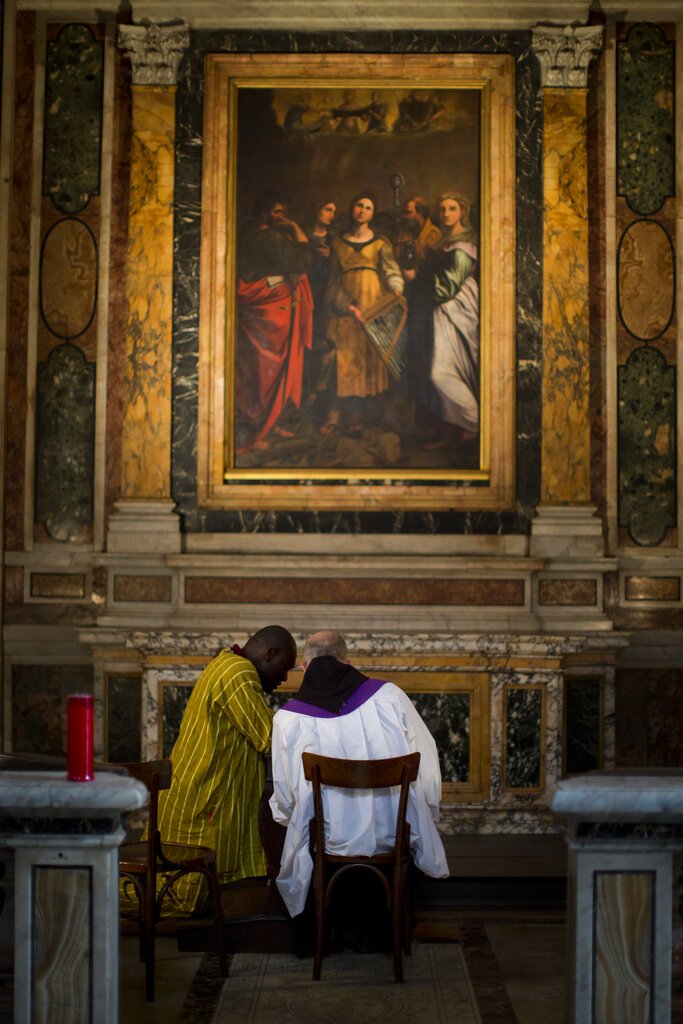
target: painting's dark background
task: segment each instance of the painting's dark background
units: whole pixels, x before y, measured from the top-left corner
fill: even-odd
[[[466,194],[474,206],[478,206],[479,176],[479,92],[474,90],[423,90],[436,93],[446,107],[445,115],[457,112],[458,124],[445,129],[435,126],[425,131],[351,134],[343,131],[299,132],[284,129],[282,116],[298,91],[252,88],[238,91],[237,203],[239,228],[252,210],[254,199],[261,189],[282,188],[290,199],[290,213],[305,229],[317,204],[331,200],[337,203],[340,225],[354,195],[363,190],[373,191],[378,201],[378,213],[393,213],[394,194],[389,180],[396,171],[404,177],[403,199],[418,194],[428,199],[434,218],[440,193],[453,188]],[[346,89],[318,90],[314,86],[297,90],[311,96],[311,106],[342,105]],[[405,91],[378,89],[391,111]],[[360,107],[368,102],[370,90],[356,90],[353,97]],[[395,115],[390,113],[387,119],[390,128]]]

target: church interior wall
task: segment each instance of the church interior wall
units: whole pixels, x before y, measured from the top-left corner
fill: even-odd
[[[98,755],[122,759],[168,753],[189,689],[213,651],[273,619],[291,627],[299,641],[321,625],[344,629],[361,670],[388,673],[411,693],[440,739],[446,785],[444,831],[552,831],[544,794],[561,775],[614,764],[681,765],[682,750],[667,722],[680,720],[683,668],[680,521],[679,305],[681,290],[681,149],[670,141],[681,132],[681,28],[668,21],[643,27],[600,18],[605,42],[588,66],[585,122],[574,149],[587,152],[587,185],[573,177],[575,151],[565,152],[563,185],[572,212],[585,227],[589,266],[579,319],[586,334],[586,371],[576,403],[589,436],[569,499],[552,479],[551,411],[571,409],[576,367],[543,377],[562,362],[562,324],[546,304],[551,285],[568,305],[568,287],[552,266],[548,216],[566,216],[543,182],[553,164],[548,101],[531,28],[340,31],[192,27],[177,78],[174,104],[152,109],[160,142],[143,153],[133,130],[135,88],[113,19],[73,21],[26,9],[17,12],[13,122],[2,129],[13,142],[7,333],[2,732],[4,749],[58,754],[62,748],[65,694],[82,689],[96,694]],[[515,63],[515,502],[504,509],[439,509],[233,509],[202,506],[198,487],[199,351],[204,60],[207,53],[512,53]],[[157,255],[158,335],[138,338],[154,368],[168,365],[168,380],[132,431],[131,304],[141,297],[130,245],[151,245],[157,226],[167,240]],[[130,437],[156,440],[168,457],[168,492],[134,493],[130,480],[138,452]],[[618,145],[635,144],[638,133],[647,133],[653,156],[639,176],[621,166]],[[646,52],[635,92],[623,69]],[[553,124],[560,150],[569,140],[558,114]],[[173,176],[172,194],[162,193],[160,167]],[[577,266],[576,251],[565,252],[565,264]],[[568,359],[578,347],[569,328]]]

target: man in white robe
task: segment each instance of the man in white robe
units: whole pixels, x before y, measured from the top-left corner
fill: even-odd
[[[346,643],[339,634],[327,631],[315,634],[307,642],[303,657],[304,679],[297,696],[276,713],[273,726],[272,753],[274,791],[270,803],[274,820],[287,827],[277,886],[292,917],[303,913],[314,866],[309,850],[309,822],[314,812],[311,784],[304,779],[301,756],[306,750],[331,757],[362,760],[394,757],[417,751],[421,754],[419,774],[410,791],[407,816],[411,831],[411,849],[416,867],[431,877],[447,877],[449,872],[442,841],[436,828],[441,792],[441,777],[435,741],[408,697],[394,683],[366,678],[346,661]],[[329,852],[344,855],[371,855],[393,848],[398,792],[322,788],[325,820],[332,825],[325,842]]]

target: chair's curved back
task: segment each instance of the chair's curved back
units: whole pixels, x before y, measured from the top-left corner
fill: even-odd
[[[155,874],[156,859],[160,850],[161,840],[158,827],[158,795],[160,790],[170,789],[172,774],[172,761],[168,758],[143,762],[127,762],[116,765],[127,770],[130,776],[144,783],[149,791],[147,835],[148,851],[148,867],[151,877]]]
[[[321,786],[326,785],[339,788],[372,789],[400,787],[395,834],[395,850],[400,851],[403,847],[406,834],[406,812],[410,784],[417,779],[421,754],[417,752],[386,759],[357,760],[332,758],[312,752],[303,752],[302,757],[304,777],[313,784],[315,832],[316,847],[324,854],[324,822]]]

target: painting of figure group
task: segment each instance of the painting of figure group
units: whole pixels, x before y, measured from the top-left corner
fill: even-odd
[[[233,397],[235,466],[242,467],[291,466],[324,469],[347,465],[372,467],[473,469],[479,466],[480,366],[479,270],[478,245],[470,198],[455,187],[428,199],[419,194],[402,196],[395,210],[381,211],[374,188],[359,188],[347,209],[341,209],[333,191],[312,198],[309,213],[276,188],[261,190],[254,203],[252,221],[240,237],[237,256]],[[405,313],[401,331],[404,355],[400,375],[388,363],[368,327],[369,311],[394,295]],[[386,131],[382,111],[350,106],[328,114],[344,132],[353,120],[365,131]],[[407,132],[439,115],[436,105],[425,111],[413,101],[397,114],[391,130]],[[301,111],[288,111],[290,130],[304,130],[317,122],[306,120],[307,98]]]

